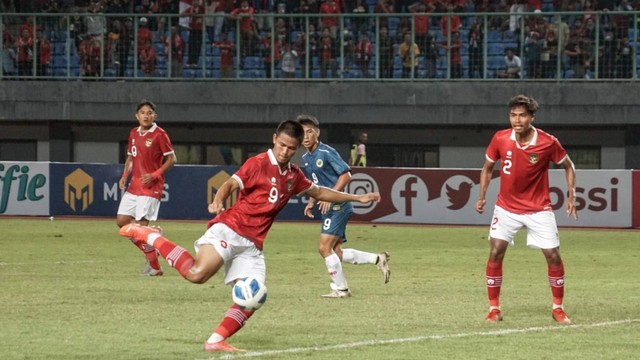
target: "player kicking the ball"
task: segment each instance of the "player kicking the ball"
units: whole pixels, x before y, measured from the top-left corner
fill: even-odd
[[[266,266],[262,250],[264,240],[276,216],[292,196],[306,194],[320,201],[341,202],[354,201],[364,203],[381,200],[379,193],[354,195],[315,185],[305,177],[299,167],[289,163],[304,139],[304,130],[297,121],[285,120],[279,124],[273,138],[273,148],[247,160],[234,175],[221,186],[209,208],[209,212],[217,214],[208,224],[209,228],[195,243],[196,253],[195,259],[184,249],[164,237],[153,228],[132,224],[121,228],[120,235],[140,240],[152,246],[188,281],[199,284],[204,283],[224,266],[224,283],[232,286],[239,278],[254,277],[265,284]],[[245,351],[228,344],[225,340],[241,329],[254,312],[245,310],[234,304],[227,311],[222,321],[204,345],[204,351]],[[225,211],[225,204],[230,195],[237,190],[239,194],[237,202]]]
[[[532,126],[539,105],[535,99],[523,95],[519,95],[512,98],[509,103],[511,128],[496,132],[487,148],[485,162],[480,174],[480,194],[476,204],[476,209],[480,214],[484,211],[486,191],[491,180],[494,164],[501,159],[500,174],[500,188],[491,223],[489,235],[490,245],[490,253],[486,268],[486,283],[490,306],[490,311],[485,320],[489,322],[502,321],[499,296],[503,277],[502,266],[507,247],[514,244],[514,238],[518,230],[527,227],[527,247],[541,249],[548,265],[548,277],[553,299],[552,316],[555,321],[567,324],[571,322],[563,308],[565,271],[559,250],[559,238],[555,217],[550,203],[548,171],[550,161],[564,168],[569,192],[566,202],[566,214],[577,220],[577,210],[575,204],[575,172],[574,165],[564,148],[556,138],[543,131]]]

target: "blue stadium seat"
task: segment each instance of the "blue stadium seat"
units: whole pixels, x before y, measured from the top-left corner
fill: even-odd
[[[400,56],[394,56],[394,66],[393,64],[394,69],[402,69],[402,58],[401,60]]]
[[[196,76],[196,71],[193,69],[184,69],[183,73],[183,77],[186,78],[195,78]]]
[[[388,22],[388,26],[389,30],[396,30],[400,22],[400,18],[396,17],[389,17],[387,18]]]
[[[157,55],[164,54],[164,44],[160,42],[157,42],[153,44],[154,48],[155,52],[156,50]]]
[[[65,68],[55,68],[54,71],[54,76],[59,77],[66,77],[67,75],[67,69]]]
[[[80,65],[80,58],[78,54],[72,54],[70,57],[71,68],[72,67],[79,67]]]
[[[53,55],[51,61],[51,67],[55,68],[59,68],[66,67],[66,57],[63,55]]]
[[[53,44],[53,55],[62,55],[66,54],[66,43],[64,42],[56,42],[54,43]]]
[[[241,78],[266,78],[266,71],[262,70],[257,70],[254,69],[250,70],[243,70],[240,75]]]
[[[263,60],[259,57],[253,56],[246,56],[244,60],[244,69],[260,69],[264,68]]]
[[[218,56],[212,56],[212,57],[208,59],[207,68],[210,69],[219,69],[221,64],[220,61],[220,57]]]
[[[196,69],[195,72],[195,77],[198,78],[210,78],[212,77],[212,73],[210,70],[206,70],[204,71],[201,69]]]
[[[504,57],[505,56],[489,56],[488,60],[487,61],[487,68],[493,70],[498,70],[503,69],[505,68]]]
[[[504,53],[504,48],[503,44],[499,43],[489,43],[488,48],[488,55],[503,55]]]
[[[158,56],[156,61],[156,65],[157,67],[162,69],[166,69],[167,63],[167,59],[163,56]]]
[[[505,42],[503,45],[503,46],[505,50],[509,48],[514,49],[514,50],[517,54],[519,51],[517,42]]]
[[[502,41],[502,34],[499,32],[494,30],[490,30],[488,33],[487,41],[490,42],[498,42]]]
[[[133,69],[127,69],[125,72],[125,77],[131,77],[131,78],[135,76],[134,74],[138,75],[136,76],[139,77],[144,77],[144,73],[139,69],[138,68],[135,74]]]

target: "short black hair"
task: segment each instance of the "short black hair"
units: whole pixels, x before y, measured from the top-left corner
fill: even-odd
[[[509,108],[512,109],[515,107],[522,106],[531,114],[535,114],[539,109],[540,106],[538,102],[532,97],[520,94],[511,98],[509,102]]]
[[[294,138],[298,139],[301,144],[304,139],[304,130],[301,124],[296,120],[283,120],[278,126],[276,130],[276,136],[282,133]]]
[[[138,105],[137,104],[136,112],[140,110],[143,106],[148,106],[154,111],[156,111],[156,107],[154,103],[153,102],[149,100],[143,99],[143,101],[142,99]]]
[[[319,128],[319,122],[315,116],[308,114],[301,114],[297,116],[296,120],[302,125],[311,125],[317,128]]]

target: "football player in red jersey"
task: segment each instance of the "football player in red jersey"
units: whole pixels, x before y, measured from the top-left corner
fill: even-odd
[[[519,95],[512,98],[509,103],[511,128],[496,132],[489,145],[485,155],[486,159],[480,175],[480,194],[476,204],[476,211],[483,213],[486,201],[485,197],[495,163],[500,159],[500,188],[491,223],[489,236],[490,244],[490,253],[486,268],[486,282],[491,310],[485,319],[488,323],[502,320],[499,298],[503,275],[502,264],[508,246],[513,245],[516,232],[523,227],[527,227],[527,247],[541,249],[548,265],[548,278],[553,296],[552,318],[560,323],[571,323],[564,310],[563,304],[565,271],[559,250],[559,237],[555,218],[550,201],[548,171],[550,161],[564,168],[569,195],[566,200],[566,214],[577,220],[577,210],[575,204],[575,166],[556,137],[532,126],[539,104],[534,98],[523,95]]]
[[[164,185],[164,175],[177,161],[168,134],[155,123],[157,116],[156,107],[151,101],[143,100],[138,104],[135,116],[140,125],[130,130],[127,151],[127,157],[123,173],[119,183],[120,189],[124,189],[131,174],[129,185],[121,200],[117,214],[117,224],[120,228],[133,222],[146,226],[157,218]],[[148,262],[142,274],[149,276],[158,276],[163,274],[159,264],[158,257],[155,250],[150,246],[141,241],[132,239],[133,243],[145,254]]]
[[[293,195],[308,195],[319,201],[367,203],[380,200],[380,193],[350,194],[317,185],[307,179],[300,168],[290,162],[304,140],[304,129],[298,121],[286,120],[279,124],[273,137],[273,148],[250,158],[218,190],[213,201],[209,206],[209,211],[217,215],[208,223],[208,229],[195,243],[197,254],[195,259],[183,248],[168,240],[153,228],[133,224],[121,228],[120,235],[143,241],[159,251],[162,256],[188,281],[199,284],[204,283],[224,266],[224,283],[231,286],[239,279],[253,276],[265,284],[266,266],[262,250],[265,238],[276,216]],[[215,331],[204,343],[204,350],[214,352],[228,352],[245,351],[228,344],[225,340],[241,329],[253,313],[234,304],[227,311],[224,318]],[[225,209],[226,201],[234,191],[239,191],[238,199],[229,209]]]

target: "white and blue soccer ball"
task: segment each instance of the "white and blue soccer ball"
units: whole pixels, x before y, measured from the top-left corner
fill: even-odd
[[[233,287],[232,294],[233,302],[239,307],[244,310],[253,311],[259,309],[265,302],[267,298],[267,288],[261,281],[253,277],[248,277],[238,280]]]

